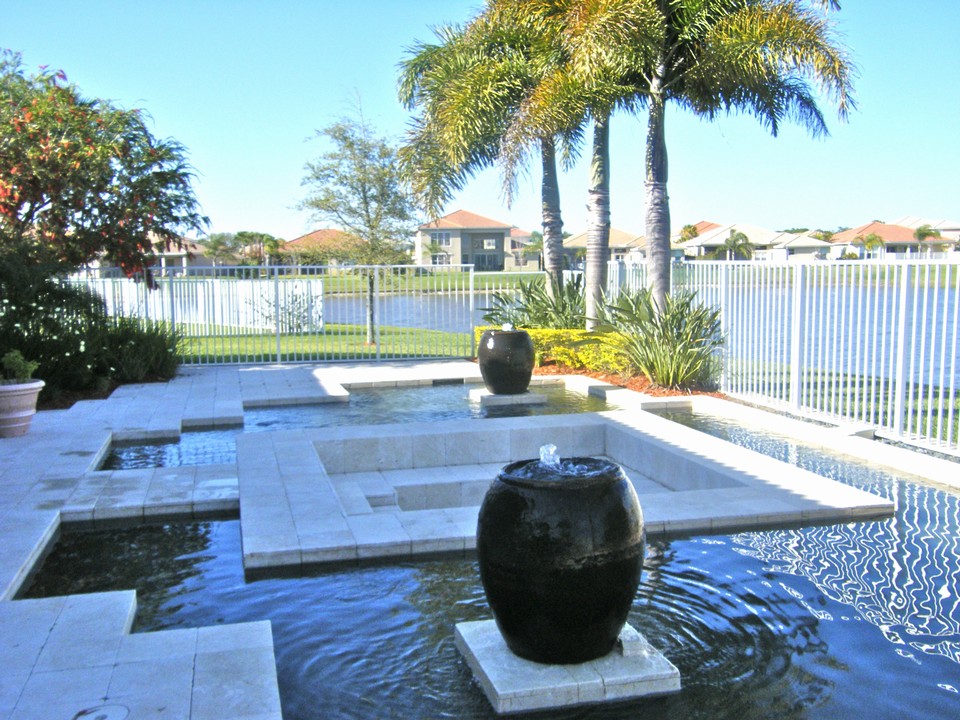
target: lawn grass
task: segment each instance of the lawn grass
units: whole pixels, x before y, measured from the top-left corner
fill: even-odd
[[[364,325],[327,324],[323,332],[286,334],[267,333],[236,335],[184,334],[180,353],[184,363],[195,364],[355,360],[360,359],[392,359],[472,356],[471,333],[456,333],[401,327],[380,327],[377,337],[378,343],[370,344],[366,343],[366,329]]]

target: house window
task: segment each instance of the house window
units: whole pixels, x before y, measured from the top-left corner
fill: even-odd
[[[502,264],[499,258],[496,254],[477,254],[474,259],[474,265],[477,270],[485,270],[489,271],[502,269]]]
[[[451,247],[451,232],[432,232],[430,235],[431,243],[441,247]]]
[[[451,265],[451,259],[448,254],[432,254],[431,259],[432,265]]]

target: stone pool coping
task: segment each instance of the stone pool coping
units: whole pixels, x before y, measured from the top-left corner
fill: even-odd
[[[713,407],[714,398],[667,400],[647,397],[582,377],[564,379],[569,386],[607,398],[623,409],[590,415],[452,422],[438,433],[436,424],[263,433],[240,436],[237,464],[102,472],[94,470],[113,440],[175,437],[186,428],[230,426],[242,421],[243,406],[344,401],[347,386],[381,384],[411,385],[453,380],[480,381],[477,365],[466,360],[342,365],[185,368],[171,383],[121,387],[107,400],[80,402],[68,410],[40,412],[28,436],[0,440],[0,699],[0,720],[37,717],[37,707],[69,717],[82,710],[113,703],[136,709],[161,698],[179,718],[281,718],[269,622],[130,635],[136,595],[130,591],[38,600],[12,600],[31,568],[57,536],[62,521],[136,521],[153,517],[240,513],[246,566],[256,568],[444,552],[470,552],[476,517],[476,500],[483,483],[506,461],[534,456],[545,439],[558,445],[562,454],[605,454],[625,464],[640,493],[650,532],[706,532],[889,515],[890,503],[744,451],[733,453],[728,445],[642,411],[666,404]],[[819,442],[836,441],[845,450],[944,482],[955,474],[956,465],[857,438],[853,429],[815,430]],[[688,482],[652,479],[636,469],[661,461],[676,469],[680,451],[693,446],[697,452],[687,457]],[[236,706],[204,700],[210,689],[238,698]]]

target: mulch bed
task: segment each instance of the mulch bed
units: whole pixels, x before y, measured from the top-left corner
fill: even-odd
[[[46,397],[42,392],[37,405],[38,411],[49,410],[58,410],[67,409],[77,402],[83,400],[93,400],[104,399],[110,396],[119,384],[115,381],[110,381],[107,387],[99,389],[91,389],[80,391],[60,391],[55,397]]]
[[[628,376],[576,369],[553,363],[546,363],[534,369],[534,375],[563,375],[567,374],[588,376],[600,381],[656,397],[667,397],[697,395],[707,395],[720,398],[724,398],[723,392],[692,390],[688,391],[666,388],[653,384],[644,376]]]

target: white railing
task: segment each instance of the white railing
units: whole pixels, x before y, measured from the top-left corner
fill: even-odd
[[[450,357],[469,357],[475,355],[473,327],[483,321],[479,303],[500,286],[490,284],[488,276],[474,272],[472,266],[253,267],[178,268],[175,274],[157,275],[155,290],[127,278],[77,278],[70,282],[88,285],[104,298],[110,315],[138,317],[175,326],[183,337],[182,354],[187,364],[205,364]]]
[[[958,431],[960,408],[960,321],[960,265],[954,257],[944,261],[916,260],[893,262],[851,261],[807,263],[693,262],[673,266],[673,285],[696,291],[701,302],[720,309],[725,338],[722,389],[732,396],[785,407],[796,413],[874,426],[889,436],[952,452],[960,450]],[[612,264],[609,271],[610,282],[633,288],[644,286],[645,267]]]
[[[693,289],[703,303],[720,309],[724,335],[722,390],[735,397],[783,407],[798,414],[869,424],[889,435],[953,452],[960,451],[960,328],[960,265],[955,258],[944,262],[919,259],[898,262],[854,261],[799,263],[696,261],[673,265],[673,287]],[[475,356],[474,331],[496,291],[514,291],[521,273],[474,273],[472,266],[396,267],[354,267],[196,268],[158,279],[157,291],[125,279],[84,280],[103,296],[112,314],[137,316],[175,325],[184,337],[183,354],[186,363],[216,363],[462,357]],[[608,274],[608,294],[645,286],[645,266],[612,262]]]

